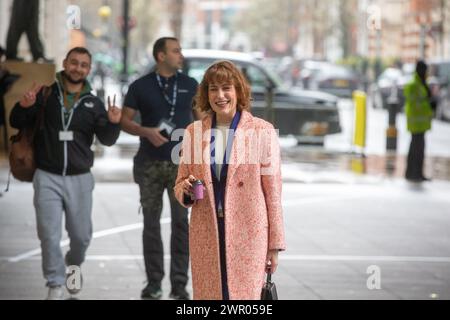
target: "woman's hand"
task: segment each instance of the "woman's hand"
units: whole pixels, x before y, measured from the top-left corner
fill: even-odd
[[[266,273],[271,273],[271,274],[275,273],[276,270],[278,265],[278,254],[279,250],[277,249],[273,250],[269,250],[267,254],[266,263]]]
[[[192,183],[197,180],[193,175],[191,175],[186,179],[184,180],[182,184],[183,192],[187,195],[192,196],[193,192],[193,188]]]

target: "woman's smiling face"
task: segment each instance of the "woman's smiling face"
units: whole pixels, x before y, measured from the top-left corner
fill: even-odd
[[[223,123],[227,123],[231,122],[236,112],[237,106],[237,99],[236,90],[234,85],[230,83],[209,83],[208,88],[208,97],[211,108],[216,113],[217,121]]]

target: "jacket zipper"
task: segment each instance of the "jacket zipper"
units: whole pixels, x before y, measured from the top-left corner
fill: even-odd
[[[66,176],[68,164],[68,150],[67,141],[64,141],[64,155],[62,176]],[[88,94],[79,99],[72,109],[72,117],[75,110],[84,99],[89,97],[93,97],[92,95]],[[71,116],[70,119],[68,123],[67,122],[67,128],[63,123],[63,129],[66,130],[69,128],[71,121]],[[64,108],[64,106],[60,106],[63,108]]]

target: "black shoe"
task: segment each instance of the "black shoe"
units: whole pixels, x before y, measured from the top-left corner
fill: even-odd
[[[161,299],[162,295],[161,285],[157,283],[151,282],[149,283],[148,283],[146,287],[142,290],[141,294],[141,298],[144,299],[156,300]]]
[[[190,298],[189,294],[186,290],[184,285],[176,285],[178,286],[174,286],[171,291],[169,297],[173,299],[180,300],[189,300]]]
[[[406,180],[410,181],[408,182],[416,183],[420,183],[424,181],[422,177],[406,177]]]
[[[423,176],[421,178],[422,181],[430,181],[433,179]]]

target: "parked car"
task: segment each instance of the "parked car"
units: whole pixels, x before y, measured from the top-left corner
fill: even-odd
[[[325,92],[346,98],[351,98],[354,91],[361,88],[362,84],[358,75],[354,71],[347,67],[325,62],[318,63],[317,68],[309,81],[309,89]]]
[[[400,109],[403,109],[404,102],[403,89],[406,84],[412,79],[415,69],[415,65],[410,63],[403,65],[401,69],[393,67],[386,68],[380,75],[372,88],[371,93],[371,97],[374,108],[384,109],[388,109],[388,99],[391,94],[397,94]],[[393,92],[394,89],[397,92]]]
[[[441,60],[437,61],[429,61],[429,67],[428,78],[427,80],[431,91],[433,95],[436,100],[436,118],[442,120],[450,121],[450,60]]]
[[[200,82],[206,69],[215,61],[225,59],[232,61],[244,72],[251,85],[253,99],[251,113],[264,119],[266,112],[266,94],[269,88],[273,88],[273,124],[279,131],[280,135],[294,135],[299,143],[323,143],[325,135],[341,132],[339,116],[337,105],[338,97],[323,92],[301,90],[297,88],[288,88],[282,85],[281,80],[250,55],[237,52],[200,49],[184,49],[183,54],[185,58],[183,71]]]
[[[319,60],[305,59],[307,60],[302,60],[298,62],[300,70],[299,73],[299,78],[300,82],[296,85],[300,85],[304,89],[310,89],[311,83],[314,78],[319,71],[320,73],[321,67],[322,69],[326,61]]]
[[[387,108],[387,99],[391,93],[392,89],[397,86],[397,82],[402,75],[402,71],[397,68],[390,67],[386,69],[381,73],[373,87],[371,93],[373,107],[379,109],[383,109]]]

